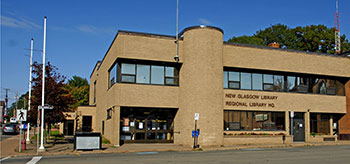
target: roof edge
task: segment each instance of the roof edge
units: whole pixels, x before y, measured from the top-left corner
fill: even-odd
[[[336,55],[328,54],[324,53],[310,52],[298,50],[289,49],[285,49],[272,47],[266,46],[262,46],[250,44],[236,43],[225,41],[226,42],[222,42],[227,45],[231,45],[243,47],[255,48],[262,49],[273,50],[289,52],[300,53],[315,55],[323,56],[336,57],[344,57],[346,56]]]

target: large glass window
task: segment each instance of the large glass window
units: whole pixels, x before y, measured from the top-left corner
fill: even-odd
[[[339,77],[333,77],[327,78],[321,77],[317,75],[311,75],[292,73],[285,73],[281,72],[275,73],[271,73],[271,71],[257,71],[242,69],[242,71],[238,71],[238,68],[230,70],[229,68],[224,68],[224,88],[235,89],[254,90],[258,90],[282,92],[310,93],[317,94],[337,95],[344,96],[345,94],[345,83],[349,80]]]
[[[142,64],[124,63],[121,62],[120,65],[121,66],[120,70],[121,70],[119,74],[117,72],[118,82],[127,83],[147,84],[164,85],[171,85],[178,86],[179,84],[179,71],[177,67],[172,66],[147,64],[143,64],[144,62]]]
[[[150,65],[137,64],[137,70],[136,83],[149,84],[150,82]]]
[[[330,114],[324,114],[314,113],[310,113],[310,131],[312,135],[317,135],[317,134],[321,135],[321,134],[325,135],[329,135],[330,133]]]
[[[224,130],[228,131],[231,130],[237,131],[241,130],[248,131],[268,131],[285,130],[285,112],[280,112],[248,111],[237,111],[225,110],[224,113]]]
[[[152,65],[151,68],[151,84],[165,85],[164,84],[164,66],[158,66]]]

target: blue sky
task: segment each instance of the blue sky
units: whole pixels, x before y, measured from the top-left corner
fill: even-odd
[[[68,78],[77,75],[89,79],[90,74],[97,61],[102,59],[118,30],[123,30],[170,35],[175,35],[176,0],[104,0],[100,1],[92,0],[62,0],[58,1],[36,0],[1,0],[1,101],[5,96],[4,88],[10,88],[9,96],[10,102],[14,101],[15,93],[23,94],[28,90],[29,70],[30,39],[34,37],[34,49],[42,50],[43,44],[43,18],[47,15],[47,38],[46,59],[59,68],[60,73]],[[224,40],[227,40],[233,36],[250,35],[273,24],[281,23],[293,27],[314,24],[323,24],[329,27],[334,27],[335,0],[243,0],[239,1],[233,0],[180,0],[179,27],[180,31],[189,26],[202,24],[216,26],[224,30]],[[341,33],[350,36],[350,1],[339,0]],[[34,60],[42,63],[41,52],[37,51],[34,54]]]

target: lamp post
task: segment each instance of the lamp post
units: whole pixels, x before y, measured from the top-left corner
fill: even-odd
[[[46,41],[46,21],[47,17],[45,15],[44,20],[44,29],[43,46],[43,64],[42,71],[43,69],[42,76],[42,108],[45,105],[45,73],[45,57]],[[45,151],[45,149],[43,143],[44,124],[44,108],[41,109],[41,143],[39,149],[41,151]]]

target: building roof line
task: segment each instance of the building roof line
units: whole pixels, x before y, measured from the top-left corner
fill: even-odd
[[[234,43],[225,41],[224,44],[229,45],[244,47],[255,48],[271,50],[275,50],[289,52],[300,53],[316,55],[324,56],[335,57],[346,57],[341,55],[336,55],[324,53],[313,52],[309,52],[300,50],[287,49],[271,47],[267,46],[263,46],[248,44],[238,43]]]

